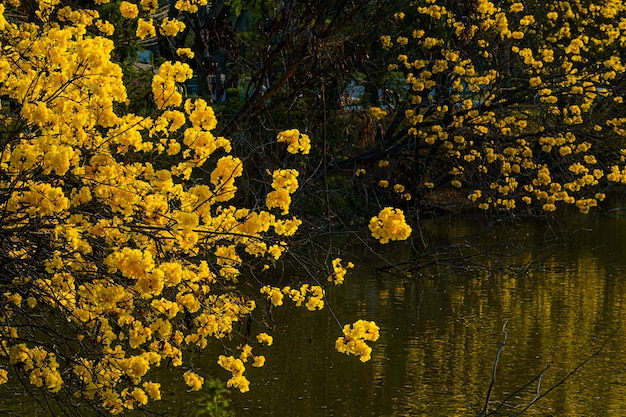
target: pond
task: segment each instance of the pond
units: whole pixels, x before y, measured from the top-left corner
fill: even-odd
[[[488,410],[511,416],[522,411],[539,394],[548,393],[524,412],[524,416],[626,416],[626,329],[620,327],[626,320],[626,212],[616,209],[603,214],[566,216],[548,225],[545,221],[513,220],[484,224],[484,220],[441,218],[420,222],[411,243],[347,245],[345,237],[324,243],[335,254],[357,265],[347,274],[345,284],[328,290],[328,308],[312,313],[300,308],[281,307],[273,312],[274,344],[254,352],[266,356],[265,367],[247,369],[251,392],[229,394],[234,416],[478,416],[485,406],[496,359],[506,331],[506,343],[500,352]],[[380,340],[368,343],[373,347],[372,359],[365,363],[335,351],[334,344],[342,329],[338,323],[347,324],[360,319],[375,320],[382,330]],[[157,407],[166,416],[193,415],[199,397],[163,374],[165,403]],[[33,400],[1,390],[0,415],[35,416]],[[216,352],[210,352],[203,370],[226,380],[228,374],[214,365]],[[254,327],[253,334],[264,330]]]
[[[372,358],[367,364],[334,351],[334,341],[340,334],[340,328],[328,311],[309,313],[294,309],[276,315],[275,344],[266,351],[267,361],[263,370],[250,372],[251,393],[233,395],[233,408],[236,416],[476,416],[484,409],[497,352],[504,338],[503,327],[506,323],[506,342],[499,357],[489,410],[508,415],[518,413],[537,396],[558,385],[523,413],[528,416],[626,416],[626,329],[620,329],[626,318],[626,217],[618,209],[604,215],[574,216],[550,227],[543,222],[504,222],[489,228],[476,222],[443,218],[422,223],[421,231],[428,254],[419,258],[424,267],[407,274],[380,273],[386,262],[401,262],[416,256],[408,245],[394,243],[379,257],[364,247],[352,248],[341,256],[356,263],[343,286],[332,288],[328,296],[329,306],[340,323],[350,323],[359,318],[376,321],[381,329],[381,337],[373,346]]]

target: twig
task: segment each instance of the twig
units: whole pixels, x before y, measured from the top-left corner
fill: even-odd
[[[503,350],[507,340],[507,335],[506,326],[509,321],[505,321],[502,328],[503,334],[503,339],[497,352],[496,357],[493,368],[492,377],[488,390],[485,403],[483,410],[479,413],[478,417],[482,417],[486,416],[493,388],[495,384],[496,378],[497,368],[499,360],[500,355]]]
[[[517,417],[526,411],[535,403],[555,389],[566,382],[572,376],[582,367],[595,357],[599,355],[607,344],[615,335],[621,328],[621,325],[615,330],[613,331],[594,353],[589,356],[577,366],[558,382],[552,386],[542,394],[537,395],[526,407],[519,412],[513,415],[513,417]]]
[[[503,340],[497,352],[491,381],[487,394],[485,405],[477,417],[484,417],[496,414],[502,415],[498,410],[508,403],[506,402],[534,382],[537,381],[536,391],[535,395],[529,403],[518,405],[512,408],[518,408],[523,407],[520,411],[514,414],[510,414],[511,417],[517,417],[526,412],[532,406],[551,392],[563,384],[569,379],[593,358],[599,355],[608,343],[621,328],[621,326],[614,330],[600,346],[596,351],[582,361],[572,370],[559,381],[555,384],[551,386],[545,392],[541,393],[541,383],[544,375],[549,366],[546,366],[537,376],[509,395],[492,411],[488,411],[490,401],[493,388],[495,384],[496,376],[496,372],[500,355],[503,349],[507,339],[507,335],[506,326],[508,322],[504,322],[503,331],[504,335]]]
[[[540,373],[525,384],[510,394],[501,402],[497,408],[488,414],[489,415],[497,413],[502,406],[506,405],[509,400],[536,381],[537,381],[536,393],[537,393],[535,397],[531,400],[531,404],[535,402],[540,396],[540,391],[541,383],[542,379],[550,365],[546,365]],[[519,408],[519,406],[515,406],[514,408]]]

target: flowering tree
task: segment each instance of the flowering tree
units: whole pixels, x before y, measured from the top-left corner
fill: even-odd
[[[289,215],[291,196],[298,189],[297,170],[276,168],[270,175],[264,208],[250,209],[236,205],[237,181],[244,171],[242,160],[230,154],[231,142],[212,133],[218,124],[212,109],[202,98],[185,98],[178,87],[192,76],[192,69],[181,61],[165,61],[151,79],[152,113],[146,116],[127,111],[131,106],[120,66],[113,61],[115,25],[101,17],[97,9],[76,8],[57,2],[43,1],[24,4],[14,0],[0,5],[0,94],[3,106],[0,115],[0,245],[0,385],[14,377],[38,389],[41,395],[55,397],[71,408],[87,405],[116,414],[161,399],[160,383],[152,378],[151,370],[167,362],[177,368],[184,363],[189,369],[181,375],[191,390],[201,389],[203,378],[188,353],[220,340],[226,349],[216,362],[231,374],[227,385],[247,392],[246,365],[263,366],[265,358],[253,352],[256,345],[272,345],[273,337],[265,332],[254,334],[237,332],[237,323],[252,319],[258,301],[280,306],[285,297],[313,311],[324,307],[324,288],[304,283],[297,288],[262,286],[256,294],[239,283],[247,279],[241,270],[245,264],[261,283],[271,263],[288,252],[287,238],[295,233],[302,221]],[[133,27],[138,38],[157,31],[163,36],[175,36],[185,25],[176,19],[155,20],[156,0],[137,3],[123,1],[117,5],[124,28]],[[361,320],[345,326],[336,349],[368,360],[371,349],[365,342],[379,338],[375,323]],[[407,238],[410,231],[400,212],[388,209],[372,227],[382,241]],[[306,154],[311,147],[308,136],[289,129],[278,136],[288,152]],[[327,281],[340,285],[350,265],[335,258]],[[177,1],[176,9],[192,12],[207,1]],[[179,54],[189,56],[192,52],[180,49]]]
[[[382,49],[398,58],[389,63],[389,78],[400,84],[396,89],[399,99],[393,106],[380,106],[371,110],[387,129],[374,147],[344,164],[356,163],[357,168],[367,168],[366,161],[387,160],[391,163],[383,187],[391,180],[420,198],[421,203],[440,195],[454,205],[475,205],[483,209],[532,210],[554,211],[560,205],[574,205],[584,214],[604,199],[607,185],[626,183],[624,163],[624,64],[621,49],[626,38],[626,9],[622,1],[508,1],[502,2],[425,0],[407,3],[391,16],[397,27],[380,37]]]

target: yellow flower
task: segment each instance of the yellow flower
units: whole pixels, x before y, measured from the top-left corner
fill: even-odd
[[[189,115],[189,119],[192,123],[194,127],[203,129],[209,131],[214,129],[217,125],[217,120],[213,108],[204,100],[200,98],[193,100],[190,99],[186,100],[185,105],[185,112]],[[182,48],[177,51],[189,50],[192,55],[186,55],[192,58],[193,54],[189,48]]]
[[[187,12],[191,13],[195,13],[198,11],[198,7],[197,3],[201,4],[206,5],[207,1],[205,0],[204,1],[200,0],[177,0],[175,4],[175,8],[178,10]]]
[[[140,388],[136,387],[132,391],[131,395],[136,402],[141,405],[146,405],[148,402],[148,397],[145,392],[145,391]]]
[[[280,132],[277,137],[277,141],[287,143],[288,145],[287,151],[290,153],[295,154],[302,151],[302,154],[308,154],[311,148],[309,135],[304,134],[300,133],[298,129],[291,129],[284,131]]]
[[[223,368],[228,371],[232,372],[232,377],[227,382],[228,387],[238,388],[241,392],[245,392],[249,391],[249,382],[243,374],[245,370],[245,367],[242,361],[231,356],[227,357],[221,354],[218,359],[218,364]],[[261,359],[257,360],[255,357],[255,363],[260,363]]]
[[[161,398],[160,388],[161,384],[152,382],[144,382],[143,385],[144,390],[145,390],[150,398],[154,400],[160,400]]]
[[[249,391],[249,380],[244,376],[239,375],[241,376],[235,376],[231,378],[227,381],[227,387],[237,388],[241,391],[240,392],[244,393]]]
[[[7,370],[3,369],[0,369],[0,385],[4,384],[8,382],[8,374]]]
[[[216,191],[214,198],[217,201],[228,201],[234,196],[237,189],[234,183],[237,178],[242,175],[243,171],[241,160],[228,155],[218,159],[216,168],[211,172],[210,181],[215,187]]]
[[[290,194],[295,192],[298,187],[298,182],[297,178],[299,174],[298,171],[291,169],[278,169],[280,170],[275,170],[272,174],[273,179],[272,186],[275,190],[284,189]]]
[[[468,195],[468,199],[474,202],[480,198],[481,198],[482,194],[482,191],[480,190],[474,190],[474,192]]]
[[[193,51],[189,48],[178,48],[176,51],[177,55],[181,57],[194,58],[195,55]]]
[[[302,224],[302,220],[295,218],[284,220],[276,220],[274,223],[274,230],[278,235],[285,236],[290,236],[294,235],[297,231],[299,226]]]
[[[283,304],[283,293],[278,288],[267,286],[265,286],[261,288],[261,294],[265,294],[274,306],[279,306]]]
[[[388,110],[382,109],[379,107],[370,107],[369,110],[372,115],[375,119],[379,120],[383,118],[389,113]],[[407,38],[402,38],[405,39]]]
[[[96,26],[101,33],[107,36],[111,36],[114,32],[115,28],[110,22],[99,20],[98,19],[95,23]]]
[[[383,244],[387,243],[391,240],[405,240],[409,237],[412,230],[405,220],[403,212],[399,209],[395,209],[390,207],[386,207],[380,212],[378,216],[373,217],[370,221],[369,226],[372,236],[379,240]]]
[[[152,18],[151,20],[145,20],[139,17],[136,32],[136,36],[141,39],[145,39],[147,37],[156,37],[156,30],[153,24]]]
[[[143,9],[152,13],[157,10],[158,6],[158,0],[140,0],[140,4]]]
[[[160,33],[165,36],[171,37],[175,36],[186,28],[186,25],[181,21],[173,18],[171,19],[167,17],[163,21],[160,28]]]
[[[248,358],[252,356],[252,348],[250,345],[246,344],[242,347],[241,346],[242,351],[240,355],[240,359],[244,362],[247,362]]]
[[[171,106],[180,106],[182,102],[182,96],[176,87],[176,82],[181,83],[191,78],[193,75],[191,68],[186,64],[179,62],[174,63],[167,61],[160,66],[157,74],[155,74],[152,80],[152,91],[157,105],[159,109]]]
[[[313,286],[306,292],[310,293],[306,302],[305,307],[310,311],[321,310],[324,306],[324,302],[323,298],[324,294],[322,289],[318,286]],[[302,288],[301,291],[302,293]]]
[[[281,257],[286,250],[286,248],[283,241],[279,244],[272,245],[267,249],[267,254],[273,256],[274,259],[277,260]]]
[[[332,262],[333,272],[328,278],[328,282],[334,282],[335,285],[339,285],[344,282],[344,278],[348,270],[346,269],[354,267],[354,263],[350,262],[344,268],[341,263],[341,258],[335,258]]]
[[[197,391],[201,389],[204,383],[204,378],[189,370],[184,373],[183,376],[186,385],[190,387],[191,391]]]
[[[393,44],[391,40],[391,37],[386,35],[382,35],[384,36],[380,36],[380,39],[383,49],[388,50],[393,46]]]
[[[0,4],[0,30],[4,30],[6,26],[7,22],[4,16],[5,9],[5,5],[4,4]]]
[[[268,193],[266,197],[266,207],[269,209],[278,208],[282,210],[283,215],[288,213],[291,202],[291,198],[288,191],[283,188],[276,190]]]
[[[340,353],[359,355],[361,361],[364,362],[370,360],[372,349],[364,341],[376,341],[379,337],[379,327],[372,321],[359,320],[351,325],[344,326],[343,331],[344,336],[337,339],[335,346]]]
[[[136,4],[130,3],[126,1],[122,1],[120,5],[120,9],[119,9],[122,16],[128,19],[133,19],[138,16],[138,8]]]
[[[150,367],[148,361],[144,358],[140,356],[133,356],[133,357],[119,361],[120,368],[124,374],[129,376],[133,378],[140,378],[147,373]]]
[[[269,335],[266,333],[261,333],[257,335],[257,341],[260,343],[268,345],[266,346],[271,346],[273,343],[273,337]]]
[[[245,371],[245,367],[243,363],[240,359],[235,358],[232,356],[227,357],[221,354],[218,358],[218,364],[227,371],[231,372],[233,376],[241,376]]]

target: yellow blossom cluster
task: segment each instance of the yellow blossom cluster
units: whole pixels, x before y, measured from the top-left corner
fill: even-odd
[[[166,107],[180,106],[182,102],[182,95],[175,83],[182,83],[189,79],[193,76],[193,72],[188,65],[180,62],[173,62],[167,61],[159,67],[158,73],[153,77],[152,84],[152,92],[155,98],[156,103],[159,109],[163,109]]]
[[[241,392],[245,392],[249,391],[249,381],[243,374],[245,371],[245,367],[242,359],[231,356],[227,357],[221,354],[218,359],[218,364],[227,371],[231,372],[232,376],[227,382],[227,386],[230,387],[238,388]]]
[[[128,19],[133,19],[138,16],[139,12],[139,10],[136,4],[128,2],[129,1],[122,1],[120,4],[120,14],[124,17]]]
[[[378,216],[374,216],[370,221],[369,226],[372,236],[380,241],[380,243],[385,244],[392,240],[406,240],[410,235],[412,231],[411,227],[407,224],[402,210],[389,207],[385,207],[379,212]]]
[[[190,370],[184,373],[183,376],[185,383],[190,387],[191,391],[197,391],[202,388],[202,387],[204,383],[204,378],[201,376]]]
[[[260,332],[255,339],[239,334],[242,322],[251,321],[259,299],[267,299],[272,306],[280,306],[285,298],[313,312],[325,307],[325,290],[321,285],[300,284],[298,288],[263,286],[260,294],[247,292],[242,269],[251,269],[258,276],[290,249],[286,237],[293,236],[303,222],[290,214],[291,198],[298,188],[298,170],[285,168],[270,170],[272,188],[265,201],[267,209],[242,207],[236,198],[244,170],[243,160],[231,155],[231,141],[214,133],[218,123],[212,107],[202,98],[188,98],[182,85],[193,76],[192,67],[181,61],[163,61],[152,76],[150,112],[134,114],[120,65],[115,62],[117,31],[142,39],[159,35],[174,36],[187,28],[181,20],[151,16],[158,8],[157,0],[123,1],[111,5],[122,26],[103,20],[95,9],[74,9],[60,1],[37,0],[36,18],[21,20],[19,0],[0,4],[0,137],[1,234],[5,259],[10,264],[0,302],[0,385],[17,376],[59,400],[74,398],[93,409],[119,415],[162,399],[161,384],[152,380],[157,368],[167,365],[193,392],[202,388],[206,375],[191,353],[218,341],[226,347],[241,335],[240,356],[219,356],[217,363],[232,374],[226,385],[246,393],[250,383],[244,375],[246,363],[258,368],[265,364],[265,356],[253,354],[252,344],[272,346],[273,336]],[[295,129],[281,132],[276,140],[287,145],[287,153],[309,153],[310,137]],[[347,347],[342,352],[359,354],[364,361],[363,340],[373,340],[374,323],[368,322],[364,335],[343,332]],[[340,285],[352,264],[334,258],[329,281]],[[207,0],[178,0],[173,8],[189,14],[208,4]],[[189,48],[176,50],[183,61],[195,56]],[[96,7],[110,1],[96,0]]]
[[[117,415],[161,399],[161,385],[151,380],[153,370],[168,363],[193,391],[201,388],[205,380],[200,367],[179,371],[183,363],[193,363],[187,352],[205,348],[214,340],[228,341],[236,337],[238,324],[253,315],[259,295],[247,293],[239,283],[243,262],[265,264],[267,259],[278,259],[289,249],[281,237],[295,234],[302,221],[263,210],[238,207],[233,203],[244,168],[241,160],[231,155],[230,141],[213,133],[218,121],[206,100],[186,98],[180,86],[193,75],[191,68],[182,62],[163,61],[151,82],[155,110],[148,116],[127,112],[128,99],[121,66],[113,61],[114,41],[93,33],[112,33],[96,12],[66,9],[57,2],[43,2],[37,22],[20,22],[4,18],[5,10],[17,11],[14,4],[0,4],[0,94],[3,98],[0,120],[2,142],[0,158],[1,217],[0,226],[6,260],[13,265],[0,299],[0,385],[20,374],[24,380],[51,395],[75,396],[98,409]],[[276,168],[271,177],[276,199],[268,196],[268,209],[277,208],[288,215],[291,195],[298,189],[297,170]],[[278,306],[284,296],[312,311],[324,308],[324,290],[321,286],[304,284],[298,289],[269,290],[270,301]],[[219,364],[233,374],[227,385],[247,392],[250,383],[243,375],[246,360],[256,367],[264,365],[265,356],[251,354],[251,347],[244,344],[240,358],[220,357]],[[137,19],[137,37],[155,36],[154,26],[144,13],[156,9],[156,1],[119,2],[119,13],[126,19]],[[282,140],[305,154],[310,147],[308,136],[297,133]],[[182,29],[182,25],[171,20],[160,27],[169,34]],[[271,335],[260,333],[256,342],[268,346],[274,342]],[[182,11],[204,4],[200,1],[178,2]]]
[[[137,22],[136,36],[141,39],[145,39],[147,37],[156,37],[156,30],[153,23],[152,19],[147,20],[139,18]]]
[[[340,258],[336,258],[332,260],[332,264],[333,272],[329,276],[327,281],[332,282],[336,285],[343,284],[346,273],[349,268],[353,268],[354,266],[353,262],[348,262],[345,267],[341,265],[342,259]]]
[[[312,286],[308,284],[303,284],[299,289],[291,288],[290,286],[286,286],[281,289],[267,285],[261,288],[260,292],[268,297],[267,298],[273,306],[279,306],[283,305],[283,300],[286,295],[289,298],[299,307],[303,305],[310,311],[321,310],[324,306],[324,298],[325,294],[323,288],[317,285]]]
[[[274,190],[268,193],[266,197],[266,205],[268,209],[278,208],[282,210],[282,214],[287,214],[291,204],[291,195],[298,189],[298,182],[297,178],[299,174],[295,169],[280,169],[273,171],[272,176],[273,180],[271,185]]]
[[[406,17],[396,31],[380,36],[382,47],[398,58],[387,66],[393,77],[405,80],[406,94],[396,112],[403,112],[407,134],[415,145],[409,151],[415,162],[413,168],[426,198],[444,188],[483,209],[514,209],[554,211],[561,205],[571,205],[586,213],[604,199],[604,187],[621,182],[621,173],[624,168],[624,100],[619,77],[626,68],[620,48],[626,41],[626,5],[620,0],[599,4],[589,0],[565,2],[556,0],[538,4],[516,1],[496,2],[481,0],[468,4],[463,13],[449,9],[449,1],[430,0],[416,8],[420,28],[410,26]],[[429,28],[427,37],[423,27]]]
[[[190,48],[178,48],[176,51],[177,55],[181,57],[192,58],[196,55],[194,53]]]
[[[310,139],[308,135],[301,133],[296,129],[291,129],[284,131],[280,132],[277,137],[277,141],[287,143],[288,145],[287,151],[292,154],[300,152],[305,155],[309,153],[311,147],[310,143]]]
[[[177,10],[185,12],[196,13],[198,10],[198,6],[205,6],[208,4],[208,0],[177,0],[174,5]]]
[[[365,362],[370,360],[372,351],[371,347],[367,345],[366,341],[376,341],[379,337],[379,327],[372,321],[359,320],[351,325],[344,326],[343,331],[344,336],[338,338],[335,345],[337,350],[341,353],[352,354],[360,357],[361,362]]]
[[[264,344],[268,346],[271,346],[273,343],[273,337],[271,336],[266,333],[259,333],[261,334],[257,335],[257,341],[262,344]]]
[[[252,347],[247,343],[242,346],[237,347],[241,350],[239,358],[244,363],[248,362],[248,359],[252,358],[253,360],[252,367],[260,367],[264,366],[265,361],[265,357],[261,355],[252,355]],[[262,340],[268,341],[268,339],[261,337]],[[265,335],[263,333],[258,336]],[[261,343],[263,342],[258,342]]]
[[[165,18],[161,24],[159,30],[162,35],[172,37],[183,31],[186,27],[185,23],[177,19],[173,18]]]
[[[379,107],[371,107],[370,106],[369,111],[375,119],[379,120],[383,118],[389,113],[388,110],[382,109]]]
[[[8,382],[8,373],[6,369],[0,369],[0,385],[4,384]]]
[[[41,387],[45,386],[50,392],[57,392],[62,388],[63,380],[58,370],[59,366],[57,362],[55,354],[39,346],[28,348],[25,344],[22,343],[11,346],[8,351],[9,364],[17,366],[24,371],[29,373],[29,382],[36,387]],[[8,379],[5,373],[3,378],[5,381]]]

